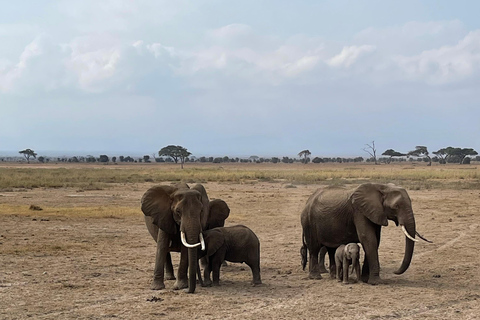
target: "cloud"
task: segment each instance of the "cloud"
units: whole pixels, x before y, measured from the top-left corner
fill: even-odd
[[[430,84],[444,84],[463,80],[475,75],[478,76],[480,72],[480,31],[475,31],[469,33],[455,45],[451,46],[445,46],[435,49],[424,51],[417,55],[409,56],[397,56],[392,58],[407,79],[417,81],[425,81]]]
[[[118,64],[121,58],[121,54],[122,46],[111,39],[104,36],[88,36],[74,39],[63,48],[70,52],[64,63],[66,68],[76,76],[79,85],[83,90],[93,92],[103,91],[108,84],[108,80],[116,76]]]
[[[340,53],[327,61],[328,64],[333,67],[343,67],[347,68],[354,64],[359,58],[367,54],[375,51],[376,47],[369,45],[363,45],[361,46],[350,46],[344,47]]]
[[[30,43],[25,47],[19,58],[17,63],[13,64],[6,61],[4,63],[4,67],[0,69],[0,91],[5,92],[11,91],[15,88],[16,83],[22,76],[26,71],[32,59],[34,59],[39,56],[43,54],[42,45],[42,36],[38,36]]]

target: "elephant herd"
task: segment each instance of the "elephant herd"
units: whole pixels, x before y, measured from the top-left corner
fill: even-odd
[[[165,288],[164,280],[176,280],[173,289],[188,288],[186,292],[195,293],[198,272],[199,283],[206,285],[212,284],[209,273],[213,273],[213,285],[218,285],[220,268],[224,261],[244,262],[251,268],[253,276],[253,285],[261,284],[260,269],[260,243],[256,235],[248,228],[244,226],[223,227],[231,211],[225,201],[218,199],[210,200],[205,189],[200,183],[190,188],[186,183],[175,185],[157,185],[147,190],[141,200],[141,207],[149,233],[156,242],[156,253],[154,273],[151,289],[156,290]],[[371,284],[378,284],[380,267],[378,257],[381,227],[387,225],[389,219],[401,226],[406,238],[405,252],[402,264],[395,273],[400,275],[407,270],[412,258],[416,236],[426,241],[416,230],[415,221],[410,199],[405,189],[391,184],[378,184],[366,183],[352,189],[341,187],[327,187],[318,189],[309,198],[301,214],[302,236],[301,258],[304,269],[308,260],[309,278],[319,280],[324,269],[323,260],[327,251],[329,255],[330,275],[348,282],[348,264],[352,263],[362,281]],[[362,245],[365,255],[361,276],[358,263],[358,254],[352,259],[347,249],[358,243]],[[180,252],[180,259],[176,278],[174,274],[170,252]],[[199,258],[204,269],[204,283],[200,273]],[[340,266],[334,267],[342,262],[344,268],[342,273]],[[344,255],[349,257],[348,263]]]

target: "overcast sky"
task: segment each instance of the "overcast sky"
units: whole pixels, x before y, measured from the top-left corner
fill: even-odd
[[[473,148],[480,152],[480,1],[363,0],[299,1],[268,0],[216,1],[193,0],[111,1],[84,0],[80,1],[6,1],[0,0],[0,154],[30,148],[42,155],[67,151],[80,155],[97,152],[111,155],[152,154],[168,144],[183,145],[194,155],[241,156],[292,156],[307,148],[315,156],[368,156],[362,149],[374,140],[379,153],[391,148],[404,153],[424,144],[431,152],[447,146]]]

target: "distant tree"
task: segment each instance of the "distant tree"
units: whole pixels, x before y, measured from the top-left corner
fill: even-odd
[[[91,163],[96,162],[96,158],[90,155],[87,155],[86,160],[86,162]]]
[[[151,161],[150,160],[150,156],[148,155],[144,155],[143,157],[143,161],[146,163],[150,163]]]
[[[24,155],[24,156],[27,161],[27,163],[31,163],[29,161],[32,156],[35,160],[36,158],[37,153],[36,153],[31,149],[24,149],[26,150],[19,151],[19,153]]]
[[[119,160],[120,162],[124,162],[125,160],[125,158],[122,154],[120,157],[119,155]]]
[[[250,162],[257,162],[259,158],[258,156],[254,155],[250,156],[248,159],[252,161]]]
[[[223,162],[223,158],[219,157],[215,157],[217,158],[214,158],[213,163],[222,163]]]
[[[276,163],[280,162],[280,159],[277,157],[272,157],[271,161],[272,163]]]
[[[45,161],[45,157],[43,156],[39,156],[37,159],[39,162],[44,163]]]
[[[407,156],[414,156],[424,158],[426,158],[429,163],[428,166],[431,166],[432,162],[432,160],[430,156],[426,146],[417,146],[416,145],[415,150],[409,151],[407,154]]]
[[[113,163],[116,163],[117,157],[115,156],[114,155],[111,159]]]
[[[311,152],[307,149],[305,150],[304,150],[298,153],[298,156],[302,158],[303,156],[303,161],[301,161],[305,164],[306,164],[310,161],[307,161],[307,159],[311,154]]]
[[[167,146],[163,148],[158,152],[159,156],[166,156],[171,157],[174,161],[176,164],[180,160],[182,170],[185,160],[185,158],[191,155],[191,153],[185,148],[181,146],[167,145],[169,146]]]
[[[478,152],[471,148],[460,148],[448,147],[444,149],[447,154],[446,161],[449,162],[453,162],[463,164],[467,156],[473,156],[478,155]]]
[[[392,161],[392,157],[396,157],[405,156],[405,154],[403,154],[392,149],[389,149],[382,153],[382,155],[387,156],[389,156],[387,163],[390,163]]]
[[[366,144],[366,147],[362,149],[369,154],[373,160],[375,164],[379,164],[377,162],[376,154],[376,150],[375,141],[371,141],[373,142],[370,144]]]
[[[106,155],[100,155],[98,161],[104,163],[108,163],[109,161],[109,157]]]
[[[316,157],[311,161],[314,163],[322,163],[324,162],[322,158],[318,157]]]

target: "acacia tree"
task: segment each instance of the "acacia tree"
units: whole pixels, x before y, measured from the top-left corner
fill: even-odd
[[[425,157],[429,162],[428,166],[431,166],[432,162],[432,160],[430,156],[426,146],[416,146],[415,149],[407,153],[407,157],[408,156]]]
[[[378,163],[377,164],[376,152],[375,141],[371,141],[373,142],[370,144],[366,144],[366,147],[362,149],[369,154],[373,159],[375,164],[377,165]]]
[[[31,149],[26,149],[18,152],[21,154],[23,154],[26,159],[28,164],[30,163],[29,161],[30,157],[36,158],[37,153],[36,153]]]
[[[169,145],[160,150],[158,153],[160,157],[163,156],[167,156],[173,159],[176,164],[180,160],[182,170],[185,160],[185,158],[192,154],[185,148],[181,146]]]
[[[298,153],[298,154],[299,157],[303,157],[304,158],[303,161],[304,164],[307,164],[307,159],[311,154],[311,152],[307,149],[305,150],[304,150]]]
[[[388,164],[389,163],[392,161],[392,157],[396,157],[405,156],[405,154],[398,152],[392,149],[388,149],[383,153],[381,154],[385,156],[389,156]]]

